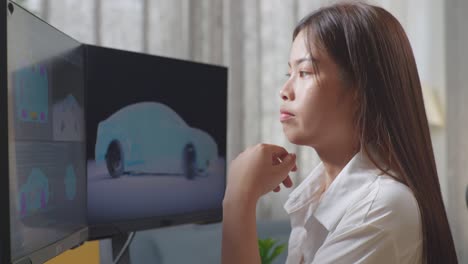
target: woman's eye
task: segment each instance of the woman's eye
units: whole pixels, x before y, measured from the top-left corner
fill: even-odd
[[[307,71],[299,71],[299,75],[302,79],[303,78],[310,75],[311,73]]]
[[[291,77],[291,73],[286,73],[285,76],[289,78]]]

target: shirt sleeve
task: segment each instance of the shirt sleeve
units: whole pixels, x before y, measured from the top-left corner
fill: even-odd
[[[398,263],[398,256],[394,241],[390,234],[377,226],[370,224],[360,224],[362,225],[350,226],[336,231],[331,236],[326,239],[315,255],[312,264],[319,264],[332,263],[336,264],[343,263],[357,263],[368,264],[372,263],[385,264],[391,264]]]

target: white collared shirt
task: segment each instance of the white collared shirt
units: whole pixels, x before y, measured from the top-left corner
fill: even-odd
[[[383,175],[371,162],[367,157],[360,152],[354,156],[338,175],[325,192],[320,197],[320,187],[325,178],[324,164],[320,164],[311,173],[290,195],[284,207],[290,216],[292,229],[288,247],[288,264],[309,263],[317,264],[328,263],[376,263],[380,264],[389,263],[422,263],[422,237],[421,222],[418,204],[412,192],[408,187],[387,175]]]

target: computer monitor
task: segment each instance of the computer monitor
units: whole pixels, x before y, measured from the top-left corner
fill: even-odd
[[[1,177],[8,187],[2,186],[2,201],[8,210],[2,213],[1,263],[42,263],[66,250],[78,245],[88,239],[86,200],[86,155],[84,109],[84,50],[81,44],[33,15],[14,3],[2,1],[0,11],[2,35],[1,59],[2,63],[0,78],[2,82],[1,107],[0,148],[2,152],[2,174],[10,177]]]
[[[91,239],[98,239],[132,231],[186,223],[219,222],[222,216],[222,200],[224,195],[226,180],[227,81],[227,69],[223,67],[95,46],[85,45],[87,70],[86,97],[88,197],[88,217]]]

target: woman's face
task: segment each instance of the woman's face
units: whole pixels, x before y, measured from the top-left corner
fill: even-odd
[[[289,141],[295,144],[316,147],[322,143],[331,142],[348,137],[346,133],[352,133],[353,125],[353,104],[351,87],[343,81],[338,67],[322,49],[318,50],[311,41],[312,54],[310,53],[305,41],[305,35],[303,31],[296,36],[290,52],[288,78],[280,92],[282,103],[280,111],[280,120],[283,126],[283,130]],[[314,60],[319,70],[318,72],[313,68],[312,60]]]

